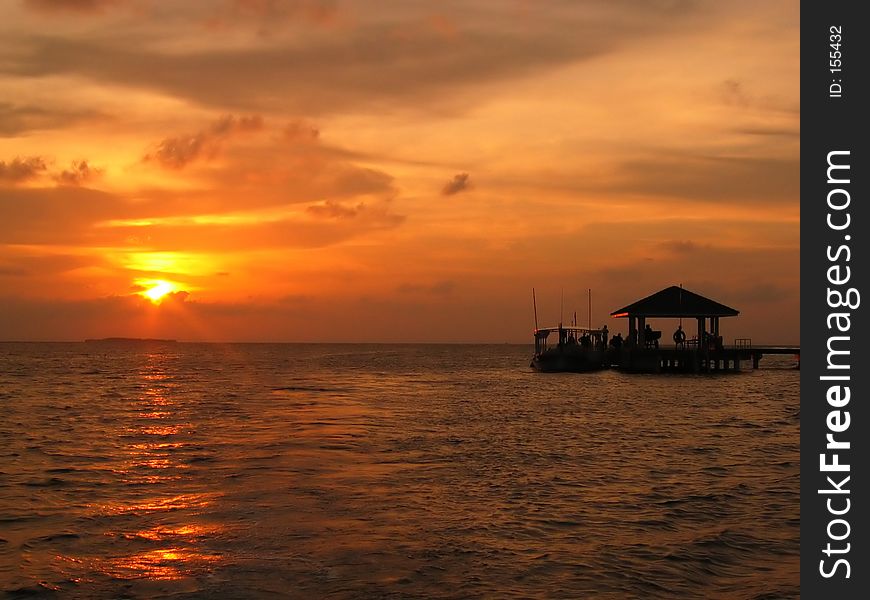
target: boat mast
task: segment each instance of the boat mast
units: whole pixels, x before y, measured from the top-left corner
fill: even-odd
[[[588,327],[591,331],[591,288],[589,288],[588,291],[588,322],[587,320]]]
[[[535,291],[534,286],[532,290],[533,292],[533,306],[534,314],[535,328],[535,332],[537,332],[538,328],[538,324],[537,313],[536,304]]]

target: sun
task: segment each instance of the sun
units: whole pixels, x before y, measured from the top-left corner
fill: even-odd
[[[153,280],[146,282],[142,282],[143,287],[148,286],[145,290],[139,292],[141,296],[148,298],[153,304],[159,304],[166,295],[176,291],[176,287],[173,283],[163,280]]]

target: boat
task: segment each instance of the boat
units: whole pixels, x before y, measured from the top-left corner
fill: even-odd
[[[607,330],[573,326],[560,326],[536,329],[534,333],[535,353],[529,366],[541,372],[588,372],[602,369],[607,366]],[[555,344],[550,343],[550,335],[556,333]]]
[[[572,325],[567,327],[562,325],[560,308],[560,321],[557,327],[538,328],[536,295],[533,287],[532,293],[535,328],[534,332],[535,352],[529,367],[542,372],[589,372],[609,367],[608,332],[606,325],[601,329],[591,329],[591,288],[588,297],[588,327],[577,326],[577,317],[575,311]],[[548,343],[552,333],[557,334],[555,346]]]

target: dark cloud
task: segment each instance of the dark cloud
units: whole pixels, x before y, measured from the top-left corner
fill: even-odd
[[[518,28],[516,14],[484,6],[472,12],[473,17],[450,39],[432,28],[412,28],[417,16],[401,15],[387,23],[362,22],[335,35],[313,35],[303,44],[281,38],[272,44],[245,48],[218,47],[185,51],[158,51],[160,39],[123,37],[98,39],[51,36],[16,37],[14,60],[0,61],[0,71],[20,76],[77,75],[107,84],[150,89],[203,104],[249,110],[272,108],[304,114],[320,114],[352,108],[382,110],[387,105],[468,109],[469,96],[455,94],[461,88],[474,88],[484,95],[487,83],[521,78],[582,60],[589,60],[680,27],[692,10],[676,13],[650,2],[639,4],[629,11],[602,3],[593,12],[566,2],[549,10],[529,13]]]
[[[4,161],[0,161],[0,183],[8,183],[15,184],[25,182],[36,178],[43,174],[47,168],[46,161],[41,157],[34,156],[26,158],[17,157],[8,162]]]
[[[79,186],[90,182],[102,175],[103,170],[92,166],[85,160],[74,161],[69,168],[62,171],[53,177],[61,185]]]
[[[450,181],[445,184],[441,191],[442,195],[448,196],[457,194],[470,188],[471,184],[468,173],[458,173]]]
[[[222,117],[206,129],[196,133],[166,138],[156,145],[156,149],[144,157],[145,161],[155,161],[165,168],[174,169],[181,169],[191,162],[201,157],[210,158],[217,154],[222,143],[228,138],[236,134],[257,131],[263,128],[263,119],[258,115],[238,118],[231,115]]]
[[[318,217],[336,219],[354,218],[358,215],[360,211],[365,209],[365,204],[360,204],[355,207],[348,207],[334,201],[326,201],[325,203],[309,206],[306,210],[311,214]]]

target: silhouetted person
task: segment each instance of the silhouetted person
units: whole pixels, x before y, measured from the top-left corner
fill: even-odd
[[[622,347],[623,343],[623,339],[620,333],[618,333],[611,339],[610,344],[613,348],[618,350]]]
[[[673,339],[677,348],[681,348],[685,346],[686,337],[685,333],[682,328],[680,324],[677,329],[673,335]]]
[[[661,331],[654,331],[649,324],[646,324],[644,331],[645,346],[648,348],[652,346],[657,349],[659,345],[658,340],[661,335]]]
[[[608,339],[608,329],[606,323],[602,328],[602,344],[605,349],[607,347]]]

